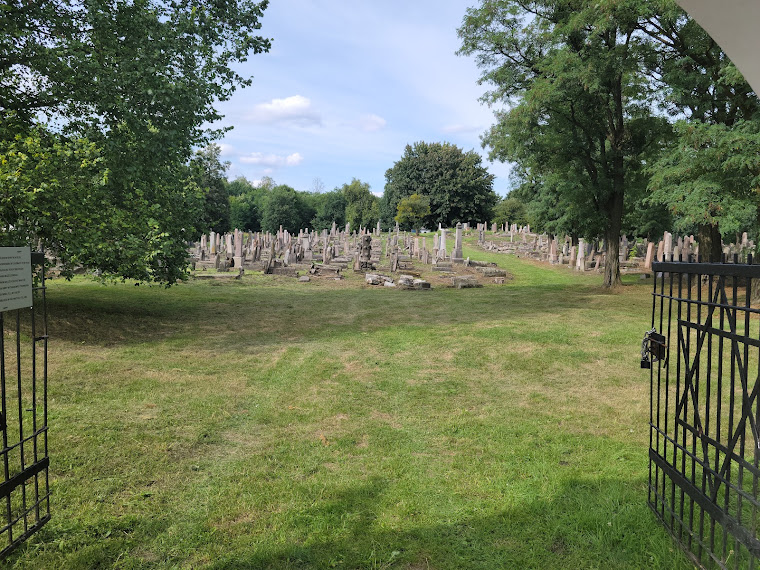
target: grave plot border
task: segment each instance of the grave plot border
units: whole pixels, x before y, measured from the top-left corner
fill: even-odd
[[[2,448],[0,452],[0,469],[3,475],[0,491],[0,558],[4,558],[50,520],[50,500],[48,438],[48,331],[45,276],[45,259],[43,254],[32,252],[31,256],[33,276],[33,307],[0,312],[0,432],[2,436]]]
[[[704,569],[756,568],[760,552],[760,502],[757,497],[760,489],[760,307],[753,290],[760,287],[760,265],[753,265],[750,255],[747,264],[731,263],[653,262],[654,282],[651,331],[647,334],[642,350],[642,368],[650,367],[650,433],[648,503],[653,512],[696,565]]]

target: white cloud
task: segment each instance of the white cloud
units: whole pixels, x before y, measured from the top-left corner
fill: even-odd
[[[286,156],[273,154],[266,154],[258,152],[254,152],[249,155],[240,157],[240,161],[247,164],[251,164],[268,167],[268,169],[289,166],[298,166],[303,160],[303,156],[297,152]]]
[[[321,115],[312,107],[311,100],[300,95],[296,95],[282,99],[274,99],[270,102],[257,104],[252,111],[245,117],[250,121],[263,124],[286,123],[294,124],[298,126],[304,126],[321,125],[322,121]]]
[[[361,117],[359,121],[359,125],[360,129],[366,132],[372,132],[377,131],[385,127],[388,121],[377,115],[373,114],[369,114]]]
[[[235,154],[235,149],[232,145],[225,143],[217,143],[220,148],[220,155],[223,156],[230,156]]]

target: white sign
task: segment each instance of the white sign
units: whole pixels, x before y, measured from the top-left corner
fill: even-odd
[[[33,305],[32,284],[31,251],[29,247],[0,247],[0,312],[30,307]]]

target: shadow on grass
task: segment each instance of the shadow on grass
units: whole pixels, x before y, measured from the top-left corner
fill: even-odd
[[[99,346],[132,345],[178,337],[196,338],[201,331],[207,336],[206,346],[227,349],[230,332],[244,335],[249,347],[314,339],[337,332],[370,332],[401,325],[441,326],[471,324],[496,318],[531,316],[536,318],[590,306],[591,299],[607,293],[601,287],[584,284],[552,284],[541,285],[490,287],[472,290],[436,289],[432,291],[411,291],[352,289],[331,290],[284,287],[261,287],[240,285],[217,287],[195,285],[190,295],[180,290],[149,290],[117,285],[105,287],[58,287],[48,295],[50,337]]]
[[[317,568],[425,568],[446,569],[469,568],[560,568],[568,565],[583,568],[692,568],[645,506],[644,481],[596,480],[569,479],[553,495],[522,502],[515,506],[483,517],[467,517],[434,525],[424,525],[401,532],[392,531],[376,512],[381,499],[387,501],[384,483],[380,480],[346,489],[332,500],[313,506],[311,511],[296,519],[296,532],[302,539],[300,544],[275,546],[259,543],[259,548],[242,550],[233,549],[208,567],[220,570],[247,568],[266,569]],[[402,525],[409,529],[409,520]]]

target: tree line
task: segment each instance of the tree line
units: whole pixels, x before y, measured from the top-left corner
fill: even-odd
[[[667,229],[699,234],[700,252],[707,261],[719,259],[721,236],[750,228],[757,236],[760,174],[760,100],[718,45],[671,0],[627,0],[482,0],[479,6],[468,9],[458,33],[462,43],[459,54],[474,57],[482,72],[480,83],[490,86],[482,100],[495,108],[495,123],[481,138],[491,159],[514,162],[513,189],[495,211],[501,221],[517,214],[534,227],[556,234],[565,234],[605,240],[608,254],[604,280],[607,287],[619,283],[618,245],[621,232],[652,237]]]
[[[228,183],[226,177],[227,163],[221,162],[219,146],[212,144],[197,152],[191,162],[195,182],[206,195],[202,216],[197,225],[201,233],[206,231],[225,232],[234,228],[243,230],[276,232],[280,226],[292,233],[307,228],[320,231],[331,227],[334,222],[339,228],[349,224],[354,231],[363,228],[374,229],[379,222],[382,230],[398,225],[401,229],[418,230],[424,228],[451,227],[460,222],[489,221],[498,198],[493,189],[493,177],[481,163],[481,157],[474,151],[465,152],[454,144],[417,142],[406,147],[402,156],[385,174],[386,183],[382,197],[374,196],[369,184],[355,178],[326,193],[320,188],[309,191],[300,191],[266,177],[255,185],[242,176]],[[317,180],[314,186],[321,187],[321,182]]]
[[[525,222],[544,232],[605,240],[608,253],[604,279],[608,287],[620,282],[617,250],[620,234],[655,237],[665,229],[698,234],[701,254],[708,260],[719,256],[721,236],[747,229],[757,238],[760,214],[760,100],[716,43],[671,0],[484,0],[468,10],[458,31],[461,55],[473,57],[482,71],[483,101],[495,109],[495,122],[481,137],[490,159],[514,163],[512,189],[500,202],[478,154],[444,142],[415,142],[386,172],[382,197],[375,196],[366,183],[356,179],[328,192],[305,192],[268,180],[255,186],[242,178],[228,183],[215,141],[224,133],[207,127],[219,118],[215,105],[252,81],[235,72],[238,63],[270,49],[271,40],[258,34],[268,1],[219,0],[210,4],[196,0],[103,1],[74,3],[63,0],[8,0],[3,6],[0,36],[0,244],[27,244],[51,252],[66,274],[81,266],[111,276],[170,284],[186,275],[186,242],[211,229],[324,229],[332,224],[388,228],[397,222],[406,229],[449,227],[461,221]]]

